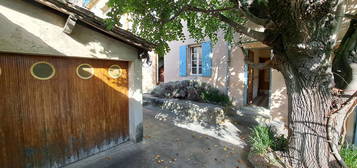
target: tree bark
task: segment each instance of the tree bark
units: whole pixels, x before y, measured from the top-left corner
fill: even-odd
[[[328,63],[329,57],[329,51],[312,48],[312,50],[308,49],[298,49],[294,48],[284,52],[282,56],[275,51],[275,56],[281,60],[278,69],[283,74],[287,88],[289,108],[288,111],[289,146],[288,157],[289,162],[288,165],[292,167],[307,168],[311,168],[340,167],[335,157],[331,153],[331,149],[329,145],[327,129],[329,116],[332,109],[333,96],[331,91],[333,86],[333,79],[331,71],[331,64]]]
[[[295,75],[288,69],[289,77],[285,80],[288,87],[289,111],[289,139],[289,159],[292,167],[307,168],[324,167],[328,167],[331,158],[329,146],[327,139],[327,132],[326,132],[328,112],[330,111],[332,96],[328,88],[320,87],[315,87],[314,83],[303,81],[299,75]]]

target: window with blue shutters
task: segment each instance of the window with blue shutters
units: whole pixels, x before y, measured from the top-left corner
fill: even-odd
[[[212,69],[211,67],[212,63],[212,52],[211,43],[209,42],[205,42],[201,44],[197,44],[186,46],[181,46],[180,49],[180,76],[187,76],[187,74],[195,76],[201,76],[210,77],[212,72],[211,73]]]

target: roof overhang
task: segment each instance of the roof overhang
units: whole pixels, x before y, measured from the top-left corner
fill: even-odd
[[[51,8],[60,12],[71,16],[75,16],[78,20],[116,39],[125,43],[141,50],[141,51],[145,50],[146,51],[151,51],[155,46],[154,44],[149,42],[144,39],[137,36],[130,32],[125,30],[118,27],[114,27],[113,29],[109,30],[108,30],[106,25],[103,19],[95,15],[95,14],[88,10],[81,7],[75,5],[64,0],[32,0],[34,1]]]

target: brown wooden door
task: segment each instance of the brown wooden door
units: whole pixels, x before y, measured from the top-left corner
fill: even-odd
[[[248,104],[252,104],[253,102],[253,95],[254,87],[253,89],[254,77],[254,68],[250,65],[248,65],[248,89],[247,102]],[[254,52],[250,50],[248,50],[248,60],[252,62],[254,62]]]
[[[260,93],[258,94],[263,94],[263,95],[268,93],[270,88],[269,89],[270,85],[270,69],[262,69],[264,70],[259,70],[259,89],[258,89]],[[271,58],[259,58],[259,62],[262,63],[266,62]]]
[[[72,162],[107,149],[128,140],[129,133],[128,116],[128,62],[88,59],[68,58],[5,54],[0,54],[0,120],[0,167],[7,168],[58,167]],[[32,65],[40,60],[52,64],[55,69],[55,74],[50,80],[40,80],[33,77],[30,70]],[[76,74],[77,66],[85,63],[92,66],[94,70],[94,76],[89,79],[82,79]],[[121,74],[119,78],[114,78],[108,74],[108,68],[113,65],[118,65],[121,69]]]

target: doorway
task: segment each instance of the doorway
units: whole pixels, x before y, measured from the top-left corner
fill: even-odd
[[[271,69],[255,69],[250,65],[248,65],[248,71],[245,73],[248,73],[247,92],[247,105],[251,104],[262,107],[269,108],[269,101],[270,85]],[[248,52],[248,58],[251,62],[258,63],[263,63],[269,60],[270,58],[270,49],[249,49]]]

